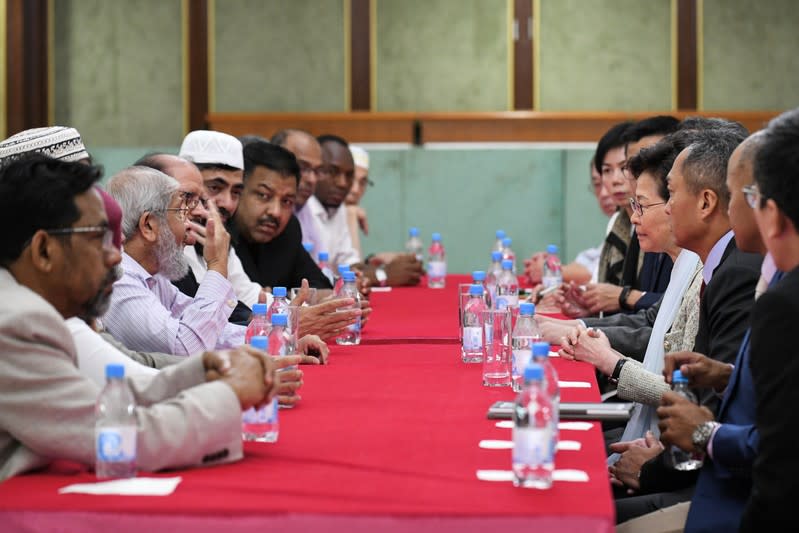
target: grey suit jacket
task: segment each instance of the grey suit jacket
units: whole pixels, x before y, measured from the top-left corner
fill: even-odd
[[[101,331],[99,334],[104,340],[122,353],[139,363],[148,367],[159,369],[185,361],[186,357],[182,356],[156,352],[141,352],[130,350],[106,331]]]
[[[604,318],[588,318],[582,319],[586,326],[600,328],[607,336],[613,348],[623,354],[638,361],[642,361],[645,353],[656,317],[663,298],[648,308],[632,314],[618,313]]]
[[[0,481],[20,473],[47,465],[51,460],[63,458],[93,466],[95,454],[94,431],[96,401],[101,389],[78,372],[74,344],[62,317],[47,301],[26,287],[19,284],[6,269],[0,269],[0,409]],[[163,370],[156,375],[128,379],[138,406],[136,412],[138,420],[137,463],[139,469],[148,471],[232,461],[242,457],[240,404],[233,390],[223,382],[206,383],[201,358],[195,357]]]

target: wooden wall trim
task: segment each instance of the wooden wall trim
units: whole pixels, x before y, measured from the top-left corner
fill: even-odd
[[[6,33],[6,92],[7,132],[8,136],[29,128],[48,126],[49,121],[48,112],[49,108],[48,9],[47,0],[7,0],[6,9],[7,28]]]
[[[697,44],[697,0],[677,0],[677,106],[679,110],[698,109],[698,67]]]
[[[513,44],[513,73],[514,99],[513,108],[517,110],[527,110],[533,108],[533,63],[532,22],[532,0],[514,0],[514,20],[517,30]]]
[[[350,99],[349,106],[352,111],[369,111],[371,104],[371,88],[370,15],[370,0],[351,0],[350,11]]]
[[[188,131],[207,128],[206,117],[209,111],[209,60],[208,56],[209,30],[208,10],[209,5],[207,0],[187,0],[188,4],[187,22],[188,40],[187,52],[188,70]]]

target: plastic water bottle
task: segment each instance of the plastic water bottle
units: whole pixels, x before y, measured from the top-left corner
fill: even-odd
[[[321,250],[318,254],[318,267],[322,272],[328,279],[332,285],[335,283],[334,274],[330,267],[329,262],[329,253]]]
[[[483,291],[484,299],[486,303],[488,309],[492,309],[491,297],[486,285],[486,275],[485,271],[472,271],[472,283],[480,285],[483,287]]]
[[[518,277],[512,272],[513,262],[508,259],[502,259],[502,270],[497,279],[496,286],[496,297],[494,300],[494,309],[500,309],[507,308],[512,309],[518,305]]]
[[[288,308],[290,304],[287,298],[287,291],[286,287],[273,287],[272,293],[273,295],[273,301],[267,313],[266,319],[269,321],[274,314],[288,314]]]
[[[544,263],[542,281],[544,288],[548,288],[554,286],[560,286],[563,281],[561,263],[558,257],[558,249],[557,245],[551,244],[547,246],[547,255]]]
[[[409,237],[405,244],[405,248],[408,253],[415,255],[416,259],[420,262],[424,261],[423,248],[423,244],[419,237],[419,229],[415,227],[409,228]]]
[[[553,437],[557,437],[558,433],[560,394],[559,378],[554,366],[549,359],[549,348],[550,346],[548,342],[539,341],[534,343],[532,347],[532,361],[542,367],[544,372],[544,380],[543,385],[552,403],[553,413]],[[553,442],[553,450],[556,450],[557,440]]]
[[[503,244],[502,240],[506,237],[506,232],[500,229],[495,231],[496,240],[492,249],[492,251],[497,251],[502,252],[503,248]]]
[[[314,259],[314,255],[313,252],[314,248],[314,244],[311,242],[306,242],[302,243],[303,247],[308,254]]]
[[[429,250],[428,271],[427,269],[428,279],[428,288],[445,288],[447,269],[444,246],[441,242],[441,237],[440,233],[432,233],[432,242]]]
[[[250,345],[252,337],[259,336],[266,336],[270,328],[267,318],[268,309],[266,303],[255,303],[252,308],[252,317],[245,332],[245,343]]]
[[[470,297],[465,306],[463,312],[462,361],[466,363],[480,363],[483,359],[483,312],[488,309],[483,296],[483,289],[481,285],[475,284],[470,286],[469,293]]]
[[[528,488],[547,489],[551,487],[554,467],[554,457],[557,439],[554,435],[555,422],[552,403],[543,385],[544,369],[536,363],[530,363],[525,369],[524,374],[525,386],[516,398],[513,413],[513,442],[512,465],[515,486]]]
[[[501,260],[502,262],[502,255],[501,251],[494,251],[491,255],[491,262],[488,269],[486,277],[486,288],[489,292],[489,296],[488,299],[492,302],[496,302],[496,292],[497,280],[502,271]]]
[[[106,369],[107,383],[98,398],[95,410],[96,415],[95,432],[96,458],[95,471],[98,479],[135,477],[136,473],[137,420],[135,412],[136,405],[133,395],[124,378],[125,370],[122,364],[107,364]]]
[[[249,441],[268,442],[272,443],[277,441],[279,434],[278,401],[277,396],[269,404],[259,408],[251,407],[242,413],[242,433],[244,441]],[[265,336],[256,336],[252,338],[250,345],[254,348],[259,350],[266,351],[268,344],[268,338]]]
[[[503,249],[502,247],[502,260],[510,260],[512,263],[512,272],[516,275],[516,257],[515,252],[511,249],[512,239],[509,237],[502,238]]]
[[[350,271],[350,266],[345,264],[340,264],[337,266],[338,274],[334,286],[334,296],[340,296],[341,291],[344,284],[344,273]]]
[[[704,457],[702,453],[688,452],[684,451],[676,446],[672,445],[669,450],[671,465],[675,470],[686,471],[696,470],[702,467]],[[688,387],[688,378],[684,377],[680,370],[674,370],[672,380],[672,390],[676,393],[686,398],[697,405],[698,402],[697,398]]]
[[[356,285],[355,276],[354,272],[349,271],[343,273],[343,285],[339,295],[343,298],[351,298],[355,301],[351,307],[337,309],[340,311],[351,309],[360,309],[360,294]],[[336,339],[336,343],[340,345],[358,345],[361,341],[361,320],[358,316],[355,323],[347,327],[347,330]]]
[[[535,343],[541,341],[542,337],[540,330],[534,318],[535,312],[535,305],[528,302],[519,304],[519,315],[515,326],[512,333],[512,384],[514,392],[520,392],[524,384],[523,377],[524,370],[532,358],[532,348]]]

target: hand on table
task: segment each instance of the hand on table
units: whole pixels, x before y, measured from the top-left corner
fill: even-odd
[[[632,441],[615,443],[609,446],[612,451],[621,454],[619,460],[608,468],[611,478],[611,483],[618,486],[627,486],[629,495],[640,489],[640,473],[643,465],[647,462],[661,453],[664,448],[651,432],[647,431],[645,438]]]
[[[552,344],[560,344],[561,340],[579,324],[574,320],[562,320],[545,316],[535,313],[534,318],[541,332],[543,340]]]
[[[561,347],[560,354],[563,358],[587,362],[593,365],[601,372],[607,376],[611,375],[621,355],[612,348],[606,336],[602,331],[595,328],[585,328],[579,324],[560,340]]]
[[[299,334],[302,336],[308,334],[314,334],[324,339],[332,338],[341,334],[349,326],[355,323],[357,318],[362,315],[362,309],[349,309],[355,301],[351,298],[334,298],[315,305],[300,308]],[[343,308],[347,310],[337,311]]]
[[[303,386],[303,371],[297,367],[302,361],[302,356],[298,355],[290,355],[277,357],[268,356],[273,360],[279,380],[279,384],[277,390],[278,403],[281,405],[292,406],[296,405],[301,399],[298,393],[299,389]],[[294,369],[287,369],[293,365]]]
[[[276,366],[271,357],[248,346],[244,346],[235,349],[205,352],[202,356],[207,381],[221,380],[231,387],[239,400],[242,410],[267,403],[272,399],[279,389],[280,385],[280,380],[275,373]]]
[[[416,258],[413,254],[397,254],[395,258],[385,266],[385,270],[387,277],[386,283],[390,286],[413,286],[418,285],[424,273],[423,266]]]
[[[702,423],[714,420],[714,415],[707,407],[697,405],[680,395],[673,392],[666,392],[662,397],[660,406],[657,410],[657,414],[660,419],[658,426],[661,432],[661,440],[664,444],[677,446],[683,450],[690,452],[695,451],[704,452],[704,450],[694,450],[692,435],[695,429]]]
[[[618,311],[620,308],[618,300],[623,287],[606,283],[592,283],[585,286],[585,290],[582,294],[583,301],[591,314],[597,314],[602,311],[609,312]]]
[[[721,392],[727,385],[733,369],[731,365],[717,361],[699,353],[683,351],[667,354],[665,358],[663,373],[667,383],[671,384],[674,370],[680,369],[684,377],[689,379],[690,386],[696,388],[712,388]]]
[[[562,313],[573,318],[579,318],[593,315],[583,297],[584,291],[584,286],[580,286],[573,283],[564,283],[556,294],[555,299]]]
[[[545,252],[539,252],[534,254],[529,258],[524,260],[524,273],[530,281],[533,286],[541,283],[543,275],[543,267],[547,253]]]
[[[317,335],[305,335],[297,342],[297,350],[302,358],[300,364],[327,364],[329,356],[329,349],[326,343]]]

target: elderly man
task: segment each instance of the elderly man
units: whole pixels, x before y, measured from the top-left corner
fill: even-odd
[[[44,466],[54,459],[65,459],[91,465],[95,456],[95,403],[101,388],[80,374],[76,366],[75,348],[63,319],[87,313],[103,289],[108,273],[120,260],[100,196],[92,187],[101,174],[96,167],[33,155],[0,168],[0,217],[7,229],[0,240],[0,351],[0,372],[4,377],[0,389],[0,480]],[[270,400],[276,381],[272,360],[247,348],[225,352],[207,352],[164,370],[154,377],[128,378],[138,405],[137,467],[150,470],[227,462],[242,457],[240,410]]]

